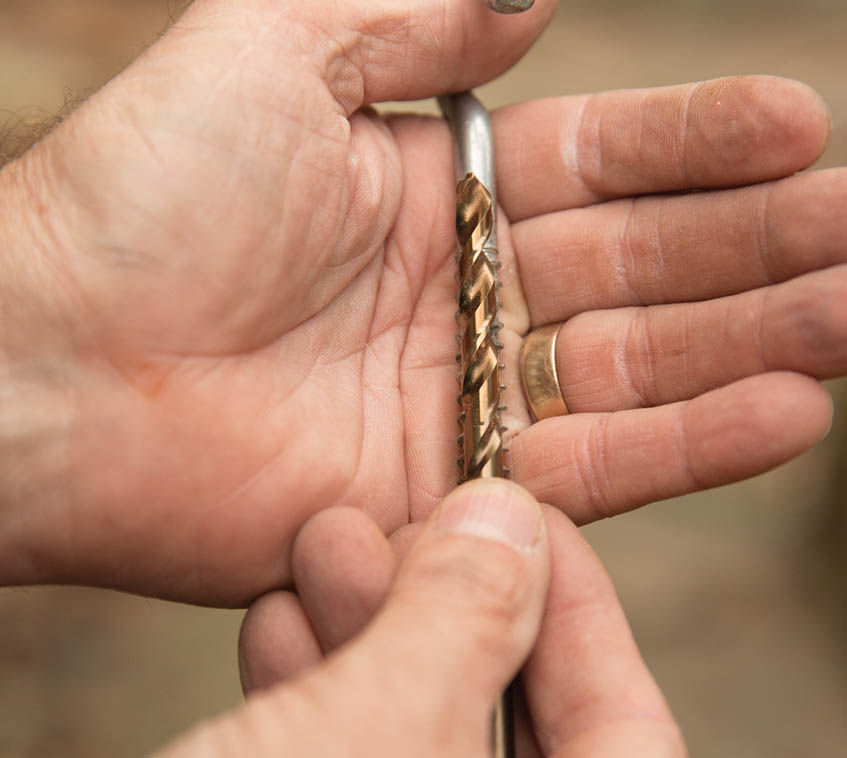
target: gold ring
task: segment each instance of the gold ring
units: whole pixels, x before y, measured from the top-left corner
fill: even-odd
[[[556,342],[561,325],[556,324],[540,328],[527,335],[522,347],[520,357],[521,378],[525,395],[535,420],[539,421],[551,417],[567,415],[569,411],[563,397],[556,370]]]

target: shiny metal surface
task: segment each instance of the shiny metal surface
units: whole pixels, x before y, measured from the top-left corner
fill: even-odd
[[[498,335],[500,328],[497,271],[499,267],[496,232],[496,191],[493,134],[488,112],[471,93],[466,92],[440,99],[440,104],[453,130],[456,153],[457,194],[456,225],[458,248],[459,287],[457,321],[459,327],[460,407],[459,417],[460,481],[475,478],[504,476],[501,412],[501,395],[505,388],[501,383],[500,345]],[[512,695],[509,689],[498,702],[492,721],[492,755],[496,758],[514,758]]]
[[[492,720],[492,736],[491,740],[492,746],[491,750],[493,758],[516,758],[514,727],[514,712],[513,699],[514,693],[513,688],[509,687],[496,704]]]
[[[495,222],[491,194],[473,172],[468,172],[458,187],[456,223],[459,246],[459,305],[458,314],[460,354],[461,410],[459,417],[461,456],[461,481],[482,477],[504,476],[500,416],[501,394],[497,310],[496,251],[489,246]]]
[[[488,111],[472,93],[467,92],[439,98],[439,104],[453,131],[454,139],[456,174],[457,181],[461,183],[468,174],[473,174],[487,191],[492,209],[492,223],[486,249],[496,266],[497,244],[496,213],[497,203],[493,132]]]
[[[520,370],[524,393],[536,422],[551,417],[567,415],[569,411],[562,393],[556,366],[556,344],[561,325],[555,324],[540,328],[528,334],[521,349],[520,360]]]
[[[441,106],[453,130],[456,153],[457,196],[456,225],[458,248],[459,285],[457,322],[459,327],[460,413],[461,481],[482,476],[504,476],[500,416],[502,386],[500,380],[500,368],[498,332],[502,326],[498,318],[497,271],[499,266],[496,233],[496,191],[492,127],[488,112],[472,93],[466,92],[440,99]]]

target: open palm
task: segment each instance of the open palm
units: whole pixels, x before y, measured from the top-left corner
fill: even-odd
[[[541,2],[525,17],[499,18],[477,3],[399,2],[229,3],[197,2],[164,38],[7,174],[24,176],[40,204],[41,256],[35,267],[41,308],[5,352],[28,357],[53,347],[60,322],[62,363],[38,373],[61,408],[53,476],[38,494],[37,517],[20,526],[15,545],[29,557],[12,581],[74,580],[206,603],[239,604],[291,580],[291,548],[299,527],[318,511],[341,504],[366,511],[387,534],[426,516],[456,480],[453,170],[450,134],[442,121],[415,117],[385,119],[362,107],[386,99],[421,97],[477,85],[510,65],[540,31],[554,4]],[[845,373],[847,328],[837,309],[847,283],[846,251],[837,213],[847,192],[845,173],[827,172],[737,189],[667,195],[680,190],[731,187],[786,177],[813,162],[827,139],[827,114],[813,93],[796,83],[756,77],[651,91],[552,100],[514,106],[494,114],[501,199],[501,246],[511,461],[515,479],[580,522],[626,510],[652,500],[753,475],[805,449],[825,432],[830,410],[826,394],[815,382],[784,370],[824,377]],[[545,323],[566,322],[560,336],[560,377],[572,416],[531,425],[516,377],[521,335]]]

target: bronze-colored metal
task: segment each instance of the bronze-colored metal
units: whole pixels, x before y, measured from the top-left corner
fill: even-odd
[[[492,734],[491,741],[493,758],[516,758],[514,726],[514,706],[513,701],[515,686],[511,684],[498,700],[492,720]]]
[[[530,9],[534,4],[535,0],[485,0],[486,5],[497,12],[507,14],[523,12]]]
[[[480,477],[502,477],[504,473],[502,457],[502,436],[500,418],[501,394],[499,348],[496,333],[501,326],[497,317],[498,304],[495,262],[486,253],[485,247],[491,236],[494,218],[490,192],[473,173],[468,173],[458,186],[456,224],[459,247],[459,307],[457,319],[459,325],[461,394],[460,433],[462,481]]]
[[[440,104],[453,130],[458,178],[456,224],[458,247],[459,308],[457,312],[460,374],[459,416],[460,480],[508,475],[503,463],[501,415],[501,396],[505,388],[501,383],[500,343],[497,336],[500,329],[497,271],[498,267],[496,208],[496,188],[492,128],[487,110],[469,91],[440,99]],[[497,702],[491,723],[491,753],[494,758],[515,758],[515,749],[513,728],[512,691],[510,687]]]
[[[539,421],[551,417],[567,415],[569,411],[563,397],[556,367],[556,344],[561,325],[557,324],[543,327],[530,333],[525,339],[520,356],[520,370],[524,392],[534,418]]]

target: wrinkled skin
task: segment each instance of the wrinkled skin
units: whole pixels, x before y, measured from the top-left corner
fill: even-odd
[[[163,754],[171,758],[231,755],[269,756],[288,755],[374,757],[490,758],[489,721],[492,703],[522,665],[521,691],[527,700],[517,709],[516,744],[518,758],[610,758],[637,755],[641,758],[683,758],[685,746],[661,694],[640,657],[608,576],[578,530],[556,509],[538,506],[524,490],[502,479],[470,482],[450,493],[424,525],[396,573],[384,602],[367,627],[339,650],[288,681],[252,694],[244,706],[194,729]],[[257,644],[256,631],[271,632],[264,641],[273,661],[288,660],[303,641],[291,637],[296,628],[284,593],[270,593],[250,609],[243,634]],[[342,509],[329,509],[311,519],[296,541],[306,550],[342,516]],[[363,512],[347,509],[346,524],[365,523]],[[309,619],[324,635],[329,630],[318,613]],[[346,604],[334,602],[336,620]]]

